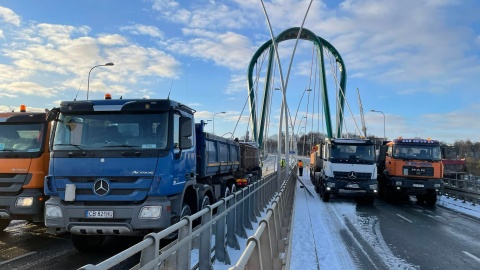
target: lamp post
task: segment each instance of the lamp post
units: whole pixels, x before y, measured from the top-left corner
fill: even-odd
[[[111,62],[107,63],[106,64],[93,66],[90,70],[88,75],[87,86],[87,99],[88,101],[89,91],[89,83],[91,71],[95,68],[101,66],[111,66],[115,65]]]
[[[212,124],[213,122],[213,134],[215,134],[214,130],[215,124],[215,123],[214,119],[215,115],[220,114],[225,114],[225,112],[218,112],[214,114],[212,120],[213,118]]]
[[[385,114],[381,111],[375,110],[371,110],[371,112],[383,113],[381,114],[383,114],[384,122],[384,142],[386,140],[385,131]]]

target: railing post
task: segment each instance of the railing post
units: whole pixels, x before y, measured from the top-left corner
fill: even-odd
[[[226,219],[224,215],[223,217],[219,218],[215,225],[216,226],[215,239],[215,256],[216,260],[226,264],[232,264],[226,247]],[[227,200],[226,198],[220,200],[224,202],[218,207],[217,215],[221,216],[226,210]]]
[[[233,199],[230,199],[234,202],[229,202],[230,207],[229,205],[227,216],[227,245],[232,248],[239,250],[240,246],[237,238],[235,232],[236,228],[236,224],[235,220],[236,218],[237,204],[236,206],[237,200],[237,196],[235,193]]]
[[[244,188],[243,190],[244,198],[244,207],[242,212],[243,214],[243,226],[248,229],[251,230],[253,230],[253,228],[252,224],[249,219],[249,213],[252,211],[250,210],[253,205],[252,202],[253,202],[252,195],[251,193],[250,195],[250,191],[248,188]]]
[[[188,241],[188,243],[182,247],[176,252],[175,259],[176,265],[172,267],[172,266],[168,265],[167,269],[172,269],[187,270],[191,269],[191,257],[192,241]],[[188,220],[188,224],[182,227],[178,230],[178,237],[177,241],[180,241],[185,238],[192,234],[192,227],[193,221],[189,215],[183,218]]]
[[[244,197],[244,193],[242,189],[237,195],[236,193],[236,227],[235,231],[238,236],[243,238],[247,238],[247,235],[245,230],[243,226],[243,210],[245,206],[243,200],[242,200]]]
[[[152,244],[148,247],[142,250],[141,254],[140,263],[140,267],[141,267],[147,264],[151,261],[154,260],[159,253],[160,241],[157,234],[155,233],[150,233],[144,237],[144,241],[146,239],[152,239]],[[154,268],[158,270],[158,267]]]
[[[212,230],[212,226],[206,226],[209,228],[204,229],[200,234],[199,257],[199,270],[211,270],[211,246]],[[206,206],[209,210],[206,214],[202,215],[202,226],[204,226],[211,221],[212,217],[212,209],[210,205]]]

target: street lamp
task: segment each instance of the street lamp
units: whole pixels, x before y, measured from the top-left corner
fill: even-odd
[[[293,125],[295,126],[298,112],[299,110],[299,108],[303,99],[305,92],[309,92],[313,90],[311,89],[305,89],[304,92],[303,92],[297,108],[295,116]]]
[[[215,134],[214,130],[215,124],[214,123],[215,123],[214,119],[215,115],[220,114],[225,114],[225,112],[219,112],[214,114],[212,119],[213,119],[212,123],[213,123],[213,134]]]
[[[384,142],[386,140],[385,133],[385,114],[381,111],[375,110],[371,110],[371,112],[375,112],[382,113],[383,114],[384,122]]]
[[[107,63],[106,64],[93,66],[90,70],[88,75],[87,86],[87,99],[88,101],[89,91],[89,84],[90,74],[93,69],[100,66],[111,66],[115,65],[111,62]]]

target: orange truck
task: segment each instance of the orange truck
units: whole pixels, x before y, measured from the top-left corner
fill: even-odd
[[[48,147],[49,127],[46,117],[46,112],[27,112],[26,107],[22,105],[19,112],[0,113],[0,231],[2,231],[9,225],[12,220],[24,220],[40,223],[44,221],[44,204],[47,199],[44,194],[44,179],[48,171],[49,161],[50,156]]]
[[[377,165],[378,167],[378,176],[379,196],[385,199],[396,199],[403,195],[414,195],[419,202],[424,202],[428,205],[434,205],[437,200],[437,194],[443,187],[443,165],[442,160],[443,152],[439,141],[428,139],[407,139],[399,138],[392,141],[387,141],[381,146]]]

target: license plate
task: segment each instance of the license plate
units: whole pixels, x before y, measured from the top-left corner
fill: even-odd
[[[345,187],[350,188],[359,188],[359,185],[357,184],[349,184]]]
[[[418,187],[422,188],[425,186],[422,184],[413,184],[413,187]]]
[[[87,210],[86,213],[86,217],[89,218],[113,218],[113,211],[99,211]]]

